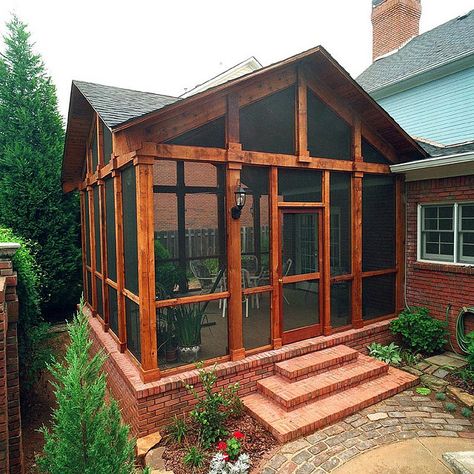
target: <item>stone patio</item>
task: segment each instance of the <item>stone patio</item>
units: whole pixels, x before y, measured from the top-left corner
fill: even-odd
[[[328,473],[359,454],[378,447],[403,440],[422,437],[472,438],[474,444],[474,426],[472,420],[464,418],[460,413],[460,407],[453,413],[448,413],[444,407],[444,402],[435,400],[434,393],[429,396],[420,396],[413,390],[407,390],[313,434],[284,445],[267,460],[254,470],[255,473],[270,474],[280,473],[291,474]]]

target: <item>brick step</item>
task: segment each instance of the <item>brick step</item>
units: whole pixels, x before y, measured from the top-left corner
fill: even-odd
[[[307,378],[296,381],[289,380],[279,375],[268,377],[257,382],[257,386],[259,391],[276,402],[281,405],[287,410],[291,410],[306,402],[329,395],[338,390],[343,390],[361,382],[380,376],[387,373],[389,368],[388,364],[367,356],[360,354],[358,358],[340,367],[336,367],[319,374],[310,376]]]
[[[330,348],[314,352],[280,362],[275,364],[276,373],[291,380],[298,380],[311,374],[315,374],[334,366],[340,366],[357,358],[359,354],[358,351],[343,345],[339,345]]]
[[[309,402],[291,411],[287,411],[281,406],[261,393],[255,393],[243,398],[243,402],[250,414],[258,420],[276,437],[279,442],[287,442],[333,423],[369,406],[404,390],[416,384],[419,378],[403,371],[390,367],[388,373],[372,380],[367,381],[343,391],[332,394],[324,398]]]

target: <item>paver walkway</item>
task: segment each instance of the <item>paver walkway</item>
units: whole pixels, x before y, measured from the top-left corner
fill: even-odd
[[[474,423],[460,414],[460,408],[453,414],[446,412],[443,402],[435,400],[434,395],[421,396],[412,390],[407,390],[313,434],[284,445],[267,461],[255,471],[264,474],[289,473],[304,474],[315,473],[319,474],[330,472],[347,461],[364,452],[385,445],[408,439],[430,437],[469,438],[474,444]]]

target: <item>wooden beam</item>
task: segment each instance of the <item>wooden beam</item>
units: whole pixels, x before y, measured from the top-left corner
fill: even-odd
[[[281,272],[280,256],[281,250],[280,246],[279,227],[278,189],[278,169],[274,166],[270,170],[269,200],[270,210],[270,273],[271,278],[270,282],[274,288],[271,297],[272,345],[274,349],[282,348],[282,327],[280,303],[281,286],[279,280]]]
[[[396,265],[398,270],[396,278],[396,313],[402,311],[405,305],[404,290],[406,284],[405,279],[405,237],[406,233],[405,224],[405,213],[406,211],[404,199],[404,178],[401,174],[396,177],[396,258]]]
[[[231,166],[227,168],[226,187],[227,255],[227,280],[228,290],[230,294],[228,302],[228,312],[229,352],[232,360],[239,360],[245,358],[245,350],[243,344],[242,300],[241,259],[241,253],[240,230],[241,230],[240,219],[233,219],[231,216],[231,209],[234,204],[234,192],[240,181],[240,169],[233,169]]]
[[[300,65],[297,70],[297,77],[296,100],[295,106],[296,110],[295,117],[296,121],[295,132],[296,153],[298,156],[298,162],[310,162],[310,155],[308,150],[307,133],[307,84],[303,68]]]
[[[96,263],[96,253],[95,230],[95,224],[94,217],[95,213],[93,195],[93,187],[88,185],[87,191],[89,210],[89,220],[90,242],[91,243],[90,248],[91,274],[91,280],[92,296],[91,303],[93,310],[92,312],[93,316],[97,316],[97,292],[95,279]]]
[[[135,167],[136,173],[137,224],[138,268],[139,301],[140,323],[141,357],[141,366],[144,372],[152,371],[154,372],[158,369],[157,352],[156,313],[155,304],[155,278],[154,255],[154,230],[153,226],[154,218],[153,173],[153,164],[144,163],[138,156]]]
[[[124,287],[124,258],[123,235],[123,221],[122,198],[122,185],[121,174],[118,170],[113,172],[114,188],[115,218],[116,250],[117,282],[117,302],[118,324],[118,332],[117,336],[119,341],[119,350],[123,353],[126,348],[126,324]]]
[[[361,132],[361,124],[360,120],[357,115],[354,119],[354,125],[352,130],[353,134],[352,153],[353,158],[356,163],[359,163],[363,161],[362,152],[362,148],[361,139],[362,141]]]
[[[98,157],[98,164],[99,170],[104,165],[104,161],[103,150],[104,152],[103,143],[103,125],[101,120],[97,114],[96,116],[96,123],[97,137],[98,151],[97,149]]]
[[[109,326],[109,319],[108,288],[106,284],[106,279],[108,275],[107,264],[107,250],[106,227],[106,212],[105,189],[105,184],[103,180],[99,180],[98,183],[99,203],[100,223],[101,256],[102,281],[102,294],[103,306],[101,314],[103,321],[103,329],[108,332]]]
[[[399,161],[398,155],[395,149],[387,142],[381,138],[371,129],[362,123],[361,130],[362,136],[383,154],[390,162],[394,163],[398,163]]]
[[[362,311],[362,183],[363,175],[357,171],[352,178],[352,229],[352,273],[353,277],[352,288],[352,326],[355,328],[363,328]]]
[[[236,93],[232,93],[227,96],[226,107],[226,147],[229,148],[229,144],[234,144],[240,143],[240,124],[239,103],[239,99]]]
[[[324,171],[322,178],[322,195],[325,206],[323,210],[323,219],[322,240],[323,248],[318,249],[322,256],[322,264],[323,268],[319,269],[322,274],[320,282],[322,289],[321,293],[323,297],[324,301],[322,306],[323,312],[320,322],[322,324],[323,334],[327,336],[331,334],[331,305],[330,294],[331,290],[330,273],[330,171]]]

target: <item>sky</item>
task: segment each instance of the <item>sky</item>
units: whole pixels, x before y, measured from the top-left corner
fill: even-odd
[[[71,82],[75,79],[177,96],[234,65],[253,55],[265,66],[318,45],[323,45],[354,78],[371,64],[372,31],[370,17],[372,0],[195,0],[0,0],[0,33],[4,34],[6,22],[14,11],[29,27],[36,52],[40,53],[57,88],[60,110],[63,116],[67,115]],[[474,0],[422,0],[421,33],[474,9]]]

